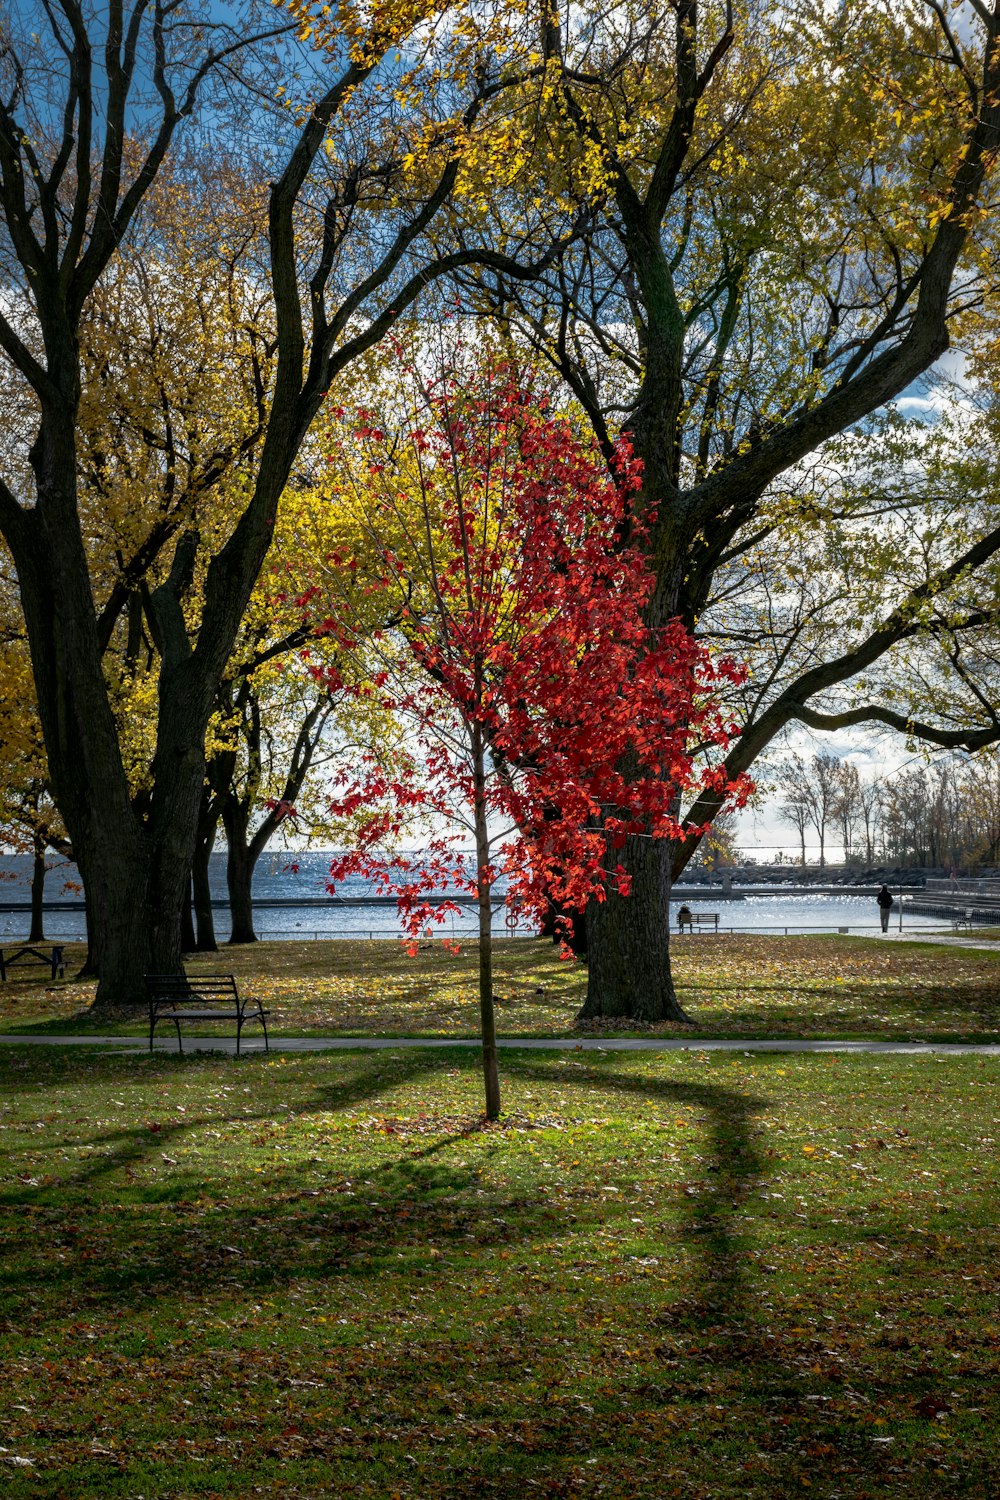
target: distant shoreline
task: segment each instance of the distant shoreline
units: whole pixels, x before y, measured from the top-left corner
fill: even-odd
[[[728,890],[704,885],[688,886],[680,884],[672,888],[670,902],[741,901],[779,897],[799,898],[816,896],[874,898],[882,886],[809,885],[796,887],[789,885],[734,887]],[[397,906],[396,896],[364,895],[363,896],[281,897],[253,896],[252,903],[254,910],[277,909],[329,909]],[[433,906],[448,903],[465,906],[475,906],[477,897],[463,893],[434,893],[420,898]],[[83,900],[42,902],[42,910],[48,912],[77,912],[86,910]],[[31,902],[0,902],[0,912],[8,914],[31,913]],[[212,910],[228,910],[229,902],[226,897],[212,897]],[[903,888],[905,896],[921,895],[919,887]],[[498,890],[495,895],[498,900],[503,896]]]

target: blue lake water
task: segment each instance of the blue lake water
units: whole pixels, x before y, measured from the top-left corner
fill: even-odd
[[[273,939],[399,936],[394,902],[343,907],[330,902],[326,888],[330,853],[312,851],[296,854],[281,852],[263,857],[255,874],[253,890],[255,902],[280,901],[278,906],[260,905],[255,913],[258,936]],[[844,926],[853,932],[878,931],[878,910],[872,896],[760,894],[734,900],[722,899],[719,893],[682,891],[674,904],[687,900],[696,912],[718,911],[720,930],[749,931],[834,931]],[[0,902],[26,902],[30,895],[31,862],[26,856],[0,856]],[[80,901],[79,878],[74,866],[54,861],[46,880],[46,902]],[[83,911],[51,910],[45,913],[46,935],[52,939],[81,940],[85,934]],[[0,939],[23,938],[29,929],[26,912],[0,912]],[[460,913],[448,915],[440,930],[444,934],[471,935],[477,925],[474,911],[467,906]],[[213,855],[210,874],[213,896],[221,901],[226,894],[224,853]],[[338,896],[368,901],[374,894],[368,883],[354,877],[338,889]],[[903,919],[904,929],[951,926],[940,918],[905,911]],[[227,907],[219,905],[214,911],[217,936],[223,941],[230,933]],[[494,930],[501,937],[507,931],[503,909],[499,909]],[[892,928],[898,928],[899,907],[891,913]]]

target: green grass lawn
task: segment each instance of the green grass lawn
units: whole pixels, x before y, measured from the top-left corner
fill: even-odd
[[[18,1047],[0,1050],[0,1191],[2,1195],[0,1473],[4,1497],[363,1497],[453,1500],[483,1496],[701,1497],[989,1497],[997,1494],[1000,1324],[998,1308],[998,1059],[736,1055],[503,1054],[504,1119],[482,1126],[477,1061],[470,1052],[150,1057]]]
[[[686,936],[673,944],[674,968],[680,998],[695,1023],[693,1035],[749,1037],[855,1037],[1000,1040],[1000,952],[833,936]],[[476,953],[471,943],[457,957],[430,943],[411,959],[394,941],[263,943],[190,960],[191,973],[235,971],[242,985],[266,997],[276,1034],[471,1035],[478,1030]],[[504,940],[497,945],[496,980],[498,1026],[502,1035],[565,1035],[571,1031],[586,989],[585,969],[559,959],[550,943]],[[10,982],[0,986],[0,1030],[123,1031],[122,1021],[95,1025],[84,1013],[94,994],[92,984],[39,979],[37,970],[14,970]],[[670,1024],[654,1029],[666,1035],[687,1034],[688,1028]]]

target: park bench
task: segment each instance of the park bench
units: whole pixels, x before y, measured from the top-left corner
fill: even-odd
[[[45,951],[35,946],[26,945],[19,947],[5,950],[0,946],[0,980],[7,981],[7,969],[19,964],[38,965],[49,966],[53,982],[58,977],[63,977],[65,973],[65,965],[62,946],[56,945]]]
[[[161,1020],[175,1024],[179,1051],[183,1051],[180,1022],[234,1022],[236,1026],[236,1052],[239,1057],[242,1029],[248,1022],[258,1022],[263,1026],[265,1050],[269,1051],[266,1017],[270,1014],[254,996],[240,996],[234,974],[192,978],[182,975],[145,975],[145,981],[149,1005],[150,1031],[150,1051],[152,1051],[155,1028]]]
[[[693,932],[703,928],[718,931],[719,913],[715,912],[707,912],[703,913],[678,913],[679,930],[683,932],[685,928]]]
[[[953,930],[957,932],[962,928],[970,929],[973,927],[974,909],[966,909],[962,914],[955,913],[952,918]]]

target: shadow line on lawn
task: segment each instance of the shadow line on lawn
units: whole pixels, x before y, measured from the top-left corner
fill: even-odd
[[[41,1192],[7,1191],[0,1200],[9,1212],[26,1203],[44,1204],[47,1213],[87,1227],[69,1236],[72,1247],[94,1235],[110,1253],[85,1260],[58,1258],[54,1242],[42,1272],[49,1284],[72,1283],[90,1303],[110,1300],[120,1309],[133,1293],[143,1299],[184,1290],[192,1273],[206,1291],[258,1290],[300,1278],[321,1280],[329,1274],[378,1275],[390,1252],[415,1265],[423,1259],[428,1243],[454,1244],[471,1239],[484,1248],[496,1240],[524,1243],[567,1226],[565,1217],[543,1192],[473,1194],[479,1180],[477,1168],[441,1160],[441,1152],[481,1131],[501,1142],[504,1129],[470,1116],[423,1144],[387,1161],[364,1166],[365,1196],[342,1197],[341,1186],[320,1181],[303,1188],[303,1168],[267,1162],[259,1209],[243,1203],[220,1207],[236,1182],[183,1169],[171,1173],[160,1196],[146,1188],[141,1201],[120,1211],[133,1215],[143,1252],[113,1257],[113,1231],[105,1227],[108,1207],[90,1207],[96,1188],[119,1172],[127,1176],[212,1126],[245,1126],[252,1135],[276,1115],[273,1104],[265,1110],[188,1115],[92,1137],[89,1144],[109,1151]],[[676,1317],[712,1326],[724,1337],[745,1338],[752,1324],[748,1286],[749,1258],[733,1222],[742,1202],[764,1174],[752,1121],[767,1102],[735,1090],[704,1083],[644,1078],[598,1065],[573,1079],[596,1090],[660,1101],[666,1109],[692,1108],[707,1115],[708,1156],[704,1177],[668,1205],[681,1219],[676,1239],[695,1250],[696,1284],[676,1307]],[[396,1055],[387,1081],[384,1055],[338,1055],[320,1086],[294,1109],[294,1116],[343,1111],[455,1065],[455,1055],[437,1052]],[[566,1082],[556,1059],[548,1066],[535,1057],[518,1059],[509,1076],[550,1085]],[[9,1263],[0,1281],[9,1302],[36,1284],[40,1271],[35,1255],[28,1266]],[[215,1065],[216,1078],[246,1078],[250,1072],[227,1058]],[[119,1086],[126,1082],[120,1059],[92,1059]],[[208,1216],[197,1203],[207,1195],[216,1199]],[[502,1232],[496,1232],[498,1205],[507,1218]],[[171,1062],[155,1074],[171,1073],[179,1064]]]

